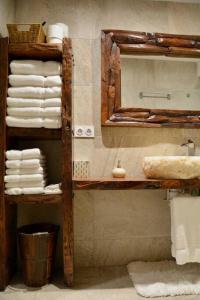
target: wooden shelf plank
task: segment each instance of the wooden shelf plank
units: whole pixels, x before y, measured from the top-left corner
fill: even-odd
[[[9,58],[12,59],[30,59],[51,60],[56,60],[61,61],[62,59],[62,45],[60,44],[51,44],[43,43],[39,44],[25,43],[21,43],[17,44],[9,44],[8,48]]]
[[[7,136],[10,137],[22,138],[31,139],[35,139],[39,138],[46,139],[61,139],[61,129],[55,129],[37,128],[23,128],[11,127],[7,127]]]
[[[56,194],[46,195],[43,194],[39,195],[7,195],[5,196],[6,200],[9,204],[45,204],[60,203],[62,200],[62,195],[60,194]]]
[[[102,127],[130,127],[149,128],[186,128],[191,129],[196,128],[200,128],[200,123],[159,123],[161,124],[155,123],[151,123],[133,122],[118,122],[106,121],[106,123],[102,124]]]
[[[92,189],[101,190],[108,190],[131,189],[173,189],[196,188],[200,188],[200,180],[198,179],[183,180],[175,179],[164,180],[142,179],[127,178],[123,179],[103,178],[99,178],[83,179],[75,178],[73,179],[74,189],[79,190],[88,190]]]

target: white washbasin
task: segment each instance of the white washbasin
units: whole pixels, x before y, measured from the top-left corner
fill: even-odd
[[[145,174],[147,178],[152,179],[191,179],[200,177],[200,156],[154,156],[149,157],[144,157],[143,162],[143,169]]]

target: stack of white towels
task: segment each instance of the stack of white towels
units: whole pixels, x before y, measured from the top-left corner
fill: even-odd
[[[20,151],[18,150],[10,150],[6,151],[6,174],[4,178],[5,184],[5,193],[9,195],[34,194],[40,194],[44,192],[44,188],[46,183],[46,176],[45,159],[41,152],[37,147],[32,149],[28,149]]]
[[[42,128],[41,127],[56,129],[61,127],[61,87],[62,83],[61,72],[62,72],[60,63],[55,61],[47,61],[45,62],[37,60],[13,60],[10,64],[11,75],[9,75],[9,81],[10,87],[8,88],[7,107],[7,115],[6,120],[7,126],[14,127]]]

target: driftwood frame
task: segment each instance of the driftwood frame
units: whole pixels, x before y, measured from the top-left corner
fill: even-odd
[[[185,128],[200,128],[200,111],[184,110],[153,109],[135,108],[125,108],[121,107],[121,77],[120,54],[139,55],[161,55],[173,57],[200,58],[200,36],[188,35],[179,35],[160,33],[153,33],[119,30],[102,30],[101,39],[101,85],[102,97],[101,122],[102,126],[121,126],[144,127],[162,127]]]

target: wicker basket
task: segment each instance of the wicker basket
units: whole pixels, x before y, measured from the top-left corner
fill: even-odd
[[[8,31],[9,35],[9,42],[12,43],[44,43],[45,41],[45,35],[42,24],[7,24]]]

